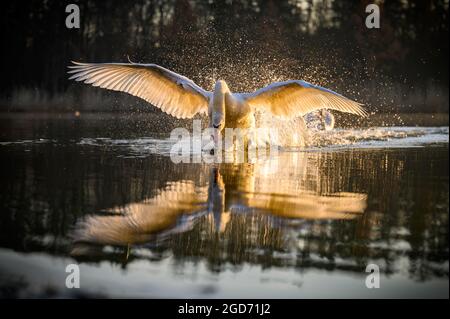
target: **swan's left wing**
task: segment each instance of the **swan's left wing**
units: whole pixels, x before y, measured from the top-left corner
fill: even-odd
[[[163,111],[177,118],[191,118],[198,113],[207,113],[209,98],[211,97],[211,93],[198,86],[191,80],[181,75],[169,70],[155,64],[121,63],[85,63],[71,62],[74,64],[69,66],[71,75],[70,79],[83,82],[94,86],[116,91],[122,91],[141,98],[159,108]]]
[[[264,107],[276,116],[289,117],[302,116],[313,111],[325,108],[358,115],[366,117],[367,113],[360,103],[351,100],[331,90],[299,80],[291,80],[293,81],[277,82],[273,83],[268,86],[258,90],[253,93],[240,93],[239,96],[249,104],[253,108]]]

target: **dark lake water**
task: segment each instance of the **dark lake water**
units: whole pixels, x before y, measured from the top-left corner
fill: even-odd
[[[167,139],[151,115],[138,115],[131,118],[102,114],[86,116],[5,114],[0,117],[0,293],[2,297],[60,297],[103,296],[107,297],[254,298],[334,298],[449,297],[449,218],[448,127],[413,127],[341,129],[331,133],[317,133],[315,146],[302,150],[280,152],[276,157],[255,163],[233,164],[174,164],[166,153]],[[66,266],[77,263],[80,270],[80,289],[66,289]],[[376,264],[380,271],[380,289],[366,288],[366,266]]]

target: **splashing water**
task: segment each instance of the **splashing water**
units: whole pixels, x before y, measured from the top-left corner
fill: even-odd
[[[317,131],[310,135],[308,149],[327,148],[341,148],[345,147],[364,148],[388,148],[411,147],[418,147],[433,144],[449,143],[449,127],[374,127],[372,128],[350,129],[337,129],[330,131]]]
[[[283,143],[282,151],[325,151],[352,148],[358,149],[371,148],[412,148],[444,144],[449,143],[449,127],[379,127],[356,129],[335,129],[331,131],[314,131],[306,129],[303,121],[296,120],[286,125],[286,123],[281,124],[281,120],[272,120],[271,125],[282,125],[285,129],[281,134],[278,141]],[[144,157],[150,154],[157,154],[165,156],[169,156],[173,145],[180,141],[175,139],[165,138],[158,138],[142,137],[144,138],[128,139],[92,138],[82,138],[78,143],[83,145],[108,147],[120,149],[122,156],[138,157],[140,156]],[[305,130],[300,132],[299,128]],[[191,141],[184,141],[188,143]]]

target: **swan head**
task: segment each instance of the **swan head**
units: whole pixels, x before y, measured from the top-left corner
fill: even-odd
[[[216,93],[220,93],[219,92],[223,94],[230,91],[229,90],[227,83],[223,80],[218,80],[215,84],[214,90]]]
[[[211,127],[219,131],[220,132],[224,129],[225,125],[225,117],[222,113],[218,112],[214,112],[212,116]]]
[[[223,113],[213,111],[212,117],[211,120],[211,127],[213,128],[213,132],[211,136],[211,137],[216,145],[221,137],[222,132],[225,127],[225,117]]]

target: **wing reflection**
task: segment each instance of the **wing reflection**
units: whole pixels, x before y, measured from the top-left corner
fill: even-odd
[[[186,181],[170,182],[157,196],[135,203],[131,203],[124,206],[114,207],[106,211],[111,215],[102,216],[96,215],[89,216],[84,220],[79,222],[73,234],[75,241],[100,244],[121,245],[126,245],[130,243],[142,243],[151,239],[156,234],[164,234],[165,230],[176,227],[178,217],[185,214],[193,214],[201,211],[205,209],[205,202],[207,198],[205,189],[196,187],[192,182]],[[186,218],[188,224],[190,219]]]
[[[323,182],[324,177],[317,170],[317,163],[312,162],[311,158],[301,154],[295,155],[290,154],[288,158],[280,160],[276,163],[269,160],[262,163],[237,165],[233,164],[224,164],[210,168],[208,186],[200,187],[189,181],[170,182],[154,197],[108,210],[109,215],[92,215],[78,222],[73,233],[73,238],[76,244],[73,248],[72,255],[82,255],[88,253],[84,244],[123,246],[146,243],[152,240],[166,238],[175,233],[183,233],[192,229],[198,219],[205,217],[217,233],[224,233],[228,225],[235,215],[252,213],[263,214],[282,219],[349,219],[361,215],[366,207],[367,198],[366,194],[347,192],[332,192],[332,187]],[[281,168],[277,163],[283,163]]]

